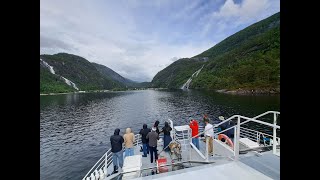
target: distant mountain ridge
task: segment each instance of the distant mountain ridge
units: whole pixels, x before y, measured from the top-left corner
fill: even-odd
[[[92,63],[101,74],[107,76],[105,77],[109,77],[113,80],[121,83],[125,85],[130,87],[134,87],[136,84],[140,84],[139,83],[123,77],[111,69],[103,65],[95,63]]]
[[[190,78],[192,74],[204,66],[198,76],[194,77],[190,83],[190,88],[195,89],[206,89],[219,90],[224,89],[233,90],[246,89],[259,90],[264,89],[268,91],[270,90],[280,92],[280,12],[254,24],[228,37],[211,48],[191,58],[181,58],[157,73],[151,82],[151,86],[157,88],[171,88],[178,89]]]

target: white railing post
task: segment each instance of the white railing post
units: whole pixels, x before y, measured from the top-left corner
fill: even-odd
[[[192,149],[192,146],[190,146],[189,151],[189,158],[190,162],[192,158],[192,151],[191,153]],[[192,143],[192,138],[190,138],[190,142],[188,143]]]
[[[238,116],[237,123],[236,139],[235,150],[235,161],[238,161],[239,159],[239,146],[240,132],[240,116]]]
[[[175,138],[175,133],[173,123],[174,122],[170,119],[168,119],[170,123],[170,127],[173,129],[170,131],[170,135],[173,141]]]
[[[273,154],[277,153],[276,152],[276,141],[277,143],[276,138],[276,123],[277,125],[276,113],[274,113],[274,119],[273,126],[274,124],[273,131]]]
[[[235,134],[234,139],[234,143],[233,141],[234,145],[234,149],[233,147],[234,155],[235,157],[236,155],[236,150],[235,146],[238,142],[237,137],[236,139],[237,132],[237,128],[235,125],[234,130],[234,136]]]
[[[139,146],[139,140],[140,134],[137,134],[137,140],[136,138],[137,146],[138,148]]]
[[[208,148],[209,142],[209,137],[207,136],[205,136],[206,142],[206,162],[209,162],[209,148],[208,150],[209,146]]]
[[[105,159],[105,163],[104,174],[107,176],[109,172],[108,171],[108,150],[107,153],[104,155],[106,156]]]

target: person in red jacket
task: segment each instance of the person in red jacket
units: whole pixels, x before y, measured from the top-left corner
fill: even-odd
[[[199,134],[199,126],[197,121],[193,119],[191,120],[189,125],[192,131],[192,138],[193,136],[192,141],[192,142],[199,150],[199,136],[195,136],[198,134]]]

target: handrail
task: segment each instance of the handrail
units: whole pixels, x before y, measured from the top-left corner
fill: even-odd
[[[257,116],[253,117],[253,119],[256,119],[270,113],[278,114],[279,116],[280,112],[274,111],[268,111],[266,112],[261,114]],[[248,121],[245,121],[239,124],[242,125],[240,124],[245,124],[245,123],[250,121],[251,120],[246,120]]]
[[[84,177],[83,180],[92,172],[94,172],[91,170],[93,170],[100,161],[100,160],[106,156],[110,149],[111,152],[111,148],[109,149],[108,150],[99,160],[98,160],[94,166],[92,166],[92,167]]]
[[[223,121],[217,124],[213,125],[213,127],[206,130],[202,132],[197,134],[197,135],[190,137],[192,138],[197,137],[203,134],[207,131],[219,126],[235,118],[241,117],[240,118],[246,119],[248,120],[241,123],[239,124],[245,124],[247,122],[252,121],[266,125],[280,129],[280,126],[276,125],[275,125],[258,120],[255,119],[258,118],[270,113],[280,114],[280,112],[274,111],[268,111],[266,112],[261,114],[253,118],[249,118],[244,116],[238,115],[234,115]],[[224,132],[235,127],[236,125],[233,126],[228,128],[224,130],[217,133],[215,134],[221,134],[219,133]]]
[[[261,132],[251,129],[243,127],[242,128],[243,129],[251,131],[254,131],[252,132],[263,134],[263,135],[272,137],[272,135],[265,133]],[[280,138],[278,137],[277,137],[278,139]]]
[[[104,161],[107,161],[113,158],[107,154],[111,152],[111,148],[109,148],[105,154],[104,152],[104,154],[88,172],[84,177],[83,180],[85,180],[86,177],[89,177],[90,173],[92,173],[100,167],[103,163],[103,162],[109,166],[112,163],[110,162],[105,163]],[[140,138],[140,134],[135,134],[135,140],[134,145],[139,145]],[[124,145],[122,150],[126,149]],[[107,160],[106,158],[107,155]],[[99,162],[99,166],[98,164]]]
[[[250,121],[256,122],[262,124],[272,127],[274,127],[278,129],[280,129],[280,126],[276,125],[274,125],[270,123],[265,122],[251,118],[249,118],[242,116],[239,115],[238,117],[249,120]],[[245,123],[246,122],[242,122],[241,124],[240,122],[240,125]]]
[[[272,114],[270,113],[277,114],[278,114],[279,116],[280,112],[276,111],[268,111],[266,112],[254,117],[255,119],[263,116],[267,114]]]

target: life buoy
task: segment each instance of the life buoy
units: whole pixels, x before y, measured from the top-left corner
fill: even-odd
[[[229,146],[233,149],[234,147],[232,140],[226,135],[224,134],[220,134],[219,133],[218,138],[221,142],[221,139],[225,139],[225,140]]]

